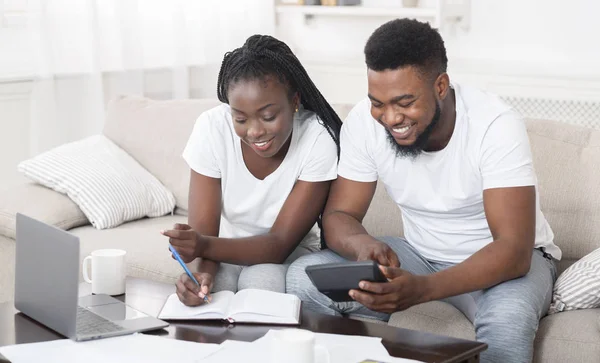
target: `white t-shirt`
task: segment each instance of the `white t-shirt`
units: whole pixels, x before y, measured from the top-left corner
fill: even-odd
[[[302,108],[295,114],[290,146],[284,159],[277,169],[263,180],[258,179],[250,173],[243,159],[240,139],[235,133],[229,105],[223,104],[203,113],[196,122],[183,154],[184,158],[192,170],[205,176],[221,179],[222,205],[219,236],[226,238],[240,238],[266,234],[272,227],[284,203],[291,192],[297,180],[312,182],[332,180],[337,177],[337,146],[323,125],[319,123],[316,114]],[[319,228],[316,224],[302,241],[302,245],[314,249],[320,246]]]
[[[424,152],[415,159],[398,157],[388,140],[386,130],[371,117],[369,99],[365,99],[355,106],[343,123],[341,135],[341,155],[337,173],[341,176],[354,181],[371,182],[381,179],[389,195],[401,209],[405,238],[427,259],[457,263],[461,262],[491,242],[493,238],[486,219],[483,202],[483,189],[537,185],[526,127],[520,117],[497,97],[476,89],[452,84],[456,97],[456,120],[454,132],[447,146],[442,150],[435,152]],[[539,197],[536,192],[536,230],[535,247],[543,247],[556,259],[561,259],[561,251],[553,242],[554,235],[539,207]]]

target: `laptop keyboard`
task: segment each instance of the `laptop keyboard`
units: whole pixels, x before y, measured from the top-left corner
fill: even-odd
[[[116,332],[124,330],[124,328],[82,307],[78,306],[77,315],[77,329],[76,331],[78,336],[96,336],[108,333]]]

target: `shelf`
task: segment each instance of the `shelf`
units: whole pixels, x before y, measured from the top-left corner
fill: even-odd
[[[356,16],[387,17],[430,18],[434,18],[438,15],[437,8],[414,8],[392,7],[381,7],[347,6],[325,6],[293,5],[278,5],[276,8],[276,13],[281,14],[301,14],[307,16],[323,15],[324,16]]]
[[[470,21],[470,4],[471,0],[435,0],[435,6],[429,7],[402,7],[398,6],[376,7],[372,7],[359,5],[353,6],[325,6],[303,5],[294,5],[280,4],[275,6],[275,12],[278,17],[285,14],[289,14],[303,16],[306,25],[312,19],[316,17],[364,17],[399,18],[412,18],[428,22],[434,27],[439,28],[444,25],[452,23],[461,26],[464,30],[468,30]]]

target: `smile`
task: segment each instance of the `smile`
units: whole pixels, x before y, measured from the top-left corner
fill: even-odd
[[[402,134],[407,132],[411,127],[411,125],[409,125],[407,126],[395,128],[392,128],[392,129],[394,132]]]
[[[272,145],[274,138],[264,141],[252,142],[250,144],[253,148],[259,151],[264,151],[266,150]]]
[[[409,136],[410,133],[412,132],[413,124],[403,126],[391,128],[391,133],[393,137],[399,139],[403,139]]]

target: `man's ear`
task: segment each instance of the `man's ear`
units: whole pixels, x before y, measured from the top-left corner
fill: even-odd
[[[444,100],[447,95],[449,91],[450,87],[450,83],[448,74],[444,72],[445,73],[442,73],[437,77],[435,81],[434,86],[435,93],[439,100]]]

